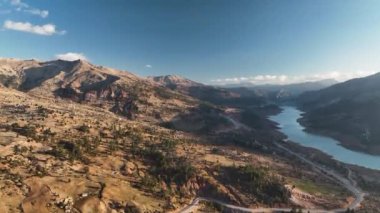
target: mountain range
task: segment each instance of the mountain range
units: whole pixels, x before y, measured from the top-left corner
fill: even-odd
[[[195,106],[197,101],[178,93],[156,84],[147,79],[139,77],[131,73],[94,65],[82,60],[72,61],[55,60],[55,61],[42,62],[30,60],[0,59],[0,83],[7,87],[16,89],[31,94],[68,99],[77,102],[85,103],[100,107],[106,108],[115,113],[131,118],[138,116],[153,118],[163,117],[168,116],[168,120],[172,112]]]
[[[330,84],[306,83],[302,85],[270,86],[259,88],[223,88],[202,84],[174,75],[143,78],[128,72],[95,65],[83,60],[71,61],[56,60],[44,62],[33,60],[0,59],[0,184],[2,188],[0,200],[4,201],[9,212],[41,213],[56,212],[160,212],[179,211],[196,207],[193,203],[200,197],[208,197],[211,204],[199,203],[200,212],[219,212],[221,207],[213,205],[213,200],[227,204],[233,204],[235,209],[248,208],[264,208],[269,211],[274,206],[286,211],[293,207],[329,209],[346,208],[349,194],[329,178],[314,170],[293,154],[288,148],[298,152],[310,154],[310,160],[321,162],[338,171],[347,171],[345,166],[322,154],[291,143],[286,143],[287,149],[279,148],[276,142],[286,138],[267,117],[280,112],[280,107],[274,104],[275,100],[290,100],[272,94],[286,90],[292,93],[291,99],[298,97],[297,102],[306,109],[305,119],[326,105],[307,104],[311,96],[317,99],[326,90],[335,95],[334,86],[311,93],[298,95],[302,91],[324,87]],[[366,94],[367,88],[360,94],[356,94],[359,101]],[[331,102],[329,97],[315,102]],[[331,99],[337,100],[333,94]]]
[[[324,80],[296,83],[279,85],[273,84],[255,85],[250,83],[241,85],[225,85],[229,90],[241,93],[245,93],[250,91],[254,93],[264,97],[269,100],[277,102],[289,101],[292,100],[302,93],[310,91],[314,91],[329,87],[339,82],[333,79],[324,79]]]
[[[38,96],[59,98],[102,108],[131,119],[147,120],[153,122],[174,125],[183,131],[185,126],[198,126],[197,131],[203,131],[214,125],[208,125],[214,120],[223,121],[224,119],[220,117],[221,107],[239,107],[249,112],[251,107],[263,106],[273,101],[288,100],[304,91],[326,87],[335,82],[331,80],[288,85],[268,85],[250,88],[223,88],[201,84],[179,76],[173,75],[150,77],[145,78],[137,76],[127,71],[122,71],[95,65],[83,60],[71,61],[58,60],[43,62],[32,60],[0,59],[0,85]],[[262,118],[260,122],[265,122]]]

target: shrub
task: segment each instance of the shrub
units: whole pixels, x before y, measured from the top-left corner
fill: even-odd
[[[266,169],[258,168],[248,165],[249,166],[231,167],[224,167],[223,169],[225,173],[223,176],[227,178],[232,183],[238,186],[242,190],[247,192],[255,196],[259,202],[262,202],[267,204],[282,203],[287,202],[290,196],[290,192],[283,185],[281,181],[275,176],[269,173]]]
[[[78,127],[77,126],[77,130],[83,132],[88,133],[90,129],[91,128],[87,125],[84,124],[82,125]]]

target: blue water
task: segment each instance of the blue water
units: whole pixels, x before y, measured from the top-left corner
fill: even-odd
[[[288,139],[301,145],[306,147],[310,147],[318,149],[331,156],[335,159],[342,162],[374,169],[380,170],[380,156],[376,156],[350,150],[339,145],[338,141],[329,137],[314,134],[305,132],[303,127],[296,120],[301,117],[302,112],[293,107],[289,106],[283,106],[283,110],[280,114],[270,117],[271,120],[277,122],[279,126],[281,132],[287,135]]]

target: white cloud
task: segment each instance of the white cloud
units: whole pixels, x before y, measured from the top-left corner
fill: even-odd
[[[4,30],[5,29],[19,31],[31,33],[41,35],[50,36],[56,34],[64,34],[67,32],[65,31],[58,31],[56,30],[56,26],[53,24],[38,25],[34,25],[28,22],[15,22],[10,20],[6,20],[3,25]]]
[[[82,53],[79,53],[69,52],[67,53],[62,54],[58,54],[57,53],[56,58],[59,59],[63,60],[68,61],[83,60],[88,61],[87,57]]]
[[[152,65],[146,64],[148,65],[145,65],[146,68],[152,68]]]
[[[367,71],[362,71],[346,72],[336,71],[321,73],[306,75],[297,75],[293,76],[283,75],[259,75],[248,77],[238,77],[219,79],[211,80],[212,84],[222,85],[235,84],[240,84],[249,83],[257,85],[270,84],[287,84],[304,82],[311,81],[316,81],[328,79],[334,79],[338,81],[345,81],[354,78],[364,77],[370,75],[374,74],[377,72],[371,70]]]
[[[46,10],[34,9],[27,9],[29,10],[25,10],[23,11],[31,14],[36,15],[37,15],[43,18],[44,18],[48,17],[49,13],[50,12]]]

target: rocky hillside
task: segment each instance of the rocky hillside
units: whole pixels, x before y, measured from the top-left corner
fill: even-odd
[[[37,97],[64,99],[108,110],[114,113],[128,118],[164,124],[184,123],[188,126],[197,126],[196,131],[206,132],[213,131],[227,127],[232,124],[227,122],[223,125],[207,125],[214,121],[225,121],[220,114],[221,110],[219,106],[205,102],[213,102],[207,99],[210,90],[218,94],[217,100],[224,100],[224,91],[216,89],[176,76],[171,76],[151,78],[142,78],[128,72],[94,65],[86,61],[79,60],[70,62],[61,60],[42,62],[31,60],[0,59],[0,81],[3,86],[21,91]],[[182,129],[182,124],[180,129],[193,132],[192,128]],[[199,91],[194,95],[194,90]],[[229,93],[225,97],[230,97]]]
[[[13,88],[34,95],[48,97],[58,97],[109,109],[111,111],[129,118],[142,117],[159,120],[164,119],[168,119],[179,111],[195,106],[197,101],[191,98],[158,85],[154,84],[150,81],[125,71],[121,71],[91,64],[85,61],[80,60],[71,62],[59,60],[54,61],[42,62],[31,60],[0,59],[0,84],[6,87]]]
[[[354,79],[343,83],[337,84],[328,88],[317,91],[304,93],[298,99],[298,106],[307,112],[303,121],[309,128],[320,131],[324,131],[338,138],[345,145],[351,148],[358,149],[367,152],[380,154],[380,142],[379,144],[380,132],[378,128],[380,124],[380,73],[363,78]]]
[[[290,195],[321,208],[336,208],[345,205],[347,196],[331,181],[273,147],[268,143],[262,142],[250,131],[231,129],[211,137],[207,134],[196,135],[180,131],[174,131],[149,122],[123,119],[107,110],[65,100],[38,96],[8,88],[0,88],[0,184],[1,188],[0,199],[4,204],[4,212],[44,213],[55,212],[97,212],[101,213],[116,212],[178,212],[189,205],[196,196],[207,197],[244,207],[295,207],[301,204],[291,202]],[[295,194],[289,190],[287,186],[301,187],[305,180],[312,180],[313,191],[307,192],[307,197]],[[239,148],[240,141],[247,143],[248,150]],[[319,189],[328,190],[326,195],[319,194]],[[208,209],[200,212],[219,212]]]
[[[271,141],[282,138],[267,121],[265,112],[277,110],[273,107],[231,108],[240,99],[245,101],[242,94],[235,96],[227,96],[226,101],[219,97],[223,105],[212,104],[211,95],[222,94],[227,90],[177,80],[176,84],[198,89],[200,96],[178,89],[169,89],[165,84],[141,78],[130,73],[93,65],[84,61],[69,62],[60,60],[47,62],[2,59],[0,65],[1,80],[0,101],[0,199],[4,204],[5,212],[45,213],[54,212],[176,212],[189,206],[192,200],[198,196],[210,198],[245,207],[288,207],[309,206],[332,209],[346,206],[347,193],[341,188],[335,187],[336,183],[314,171],[279,149]],[[314,180],[308,185],[313,191],[302,190],[306,180]],[[201,204],[200,208],[214,208],[209,204]],[[201,212],[216,212],[209,209]],[[194,97],[203,97],[200,101]],[[326,190],[326,194],[319,193]]]

